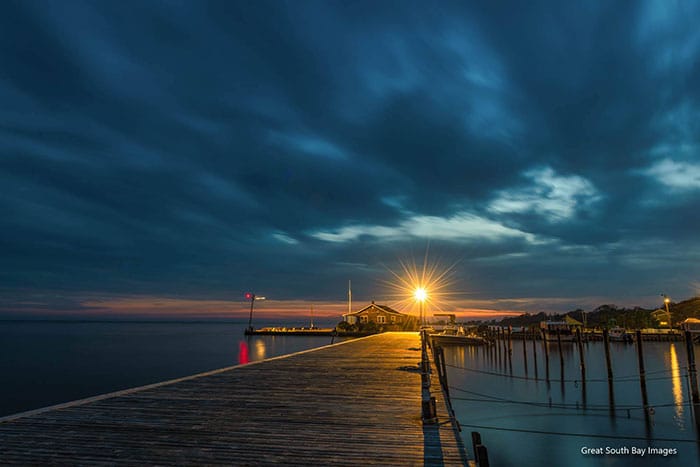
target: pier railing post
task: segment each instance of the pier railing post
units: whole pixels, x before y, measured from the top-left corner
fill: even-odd
[[[422,419],[424,424],[433,424],[437,423],[436,399],[430,395],[430,363],[427,351],[427,342],[428,336],[426,330],[421,330],[421,347],[422,353],[421,364],[422,388]]]

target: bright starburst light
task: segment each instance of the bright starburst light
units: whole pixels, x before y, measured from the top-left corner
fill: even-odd
[[[390,290],[388,297],[394,301],[391,306],[403,312],[408,312],[417,316],[421,304],[430,312],[445,312],[445,307],[450,308],[449,297],[461,294],[450,289],[455,283],[453,276],[456,263],[446,267],[438,261],[430,262],[426,251],[422,265],[418,265],[415,260],[408,261],[399,259],[400,270],[397,271],[387,268],[392,275],[394,280],[384,282]]]

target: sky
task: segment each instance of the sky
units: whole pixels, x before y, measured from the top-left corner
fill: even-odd
[[[353,308],[375,301],[390,305],[410,302],[397,287],[408,269],[446,271],[432,309],[489,317],[495,312],[558,312],[604,305],[659,307],[664,293],[678,301],[700,294],[700,28],[700,3],[692,1],[461,2],[361,1],[1,1],[0,7],[0,317],[69,316],[246,316],[245,291],[268,298],[255,305],[264,313],[297,316],[313,304],[318,315],[340,316],[346,306],[348,280],[352,280]]]

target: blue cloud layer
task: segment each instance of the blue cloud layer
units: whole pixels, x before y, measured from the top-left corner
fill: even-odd
[[[0,8],[0,209],[0,280],[5,298],[48,291],[131,292],[225,298],[252,287],[280,298],[340,299],[349,276],[368,297],[382,295],[377,281],[383,267],[432,241],[434,249],[462,259],[459,274],[473,297],[572,296],[649,297],[661,292],[681,296],[697,293],[700,111],[700,38],[691,20],[696,5],[652,2],[571,4],[539,1],[525,9],[516,2],[442,2],[436,5],[406,2],[36,2],[5,2]]]

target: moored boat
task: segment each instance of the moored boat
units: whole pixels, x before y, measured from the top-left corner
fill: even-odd
[[[556,341],[560,340],[563,342],[573,342],[575,339],[575,335],[574,326],[565,321],[543,321],[539,323],[542,331],[543,337],[546,341]]]
[[[489,343],[485,338],[477,335],[463,335],[455,334],[457,335],[439,334],[433,334],[429,336],[435,343],[443,345],[484,345]]]
[[[633,335],[627,332],[625,328],[618,326],[614,326],[608,329],[608,336],[610,341],[621,342],[633,342]]]

